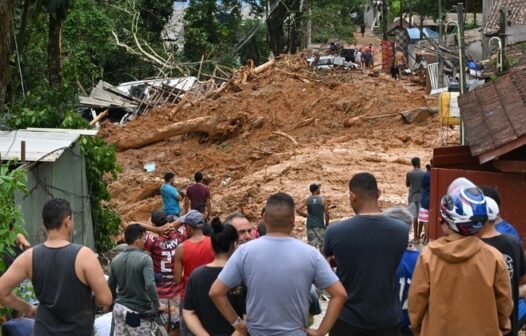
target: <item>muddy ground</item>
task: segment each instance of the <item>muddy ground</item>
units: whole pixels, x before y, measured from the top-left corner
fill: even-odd
[[[142,137],[165,125],[201,116],[212,115],[229,118],[243,113],[247,120],[240,134],[228,139],[211,140],[201,133],[173,137],[145,147],[118,152],[118,161],[124,170],[118,180],[111,182],[112,203],[120,212],[124,222],[147,220],[152,210],[162,206],[159,190],[164,172],[173,171],[176,175],[176,185],[183,190],[191,183],[194,172],[203,171],[212,191],[213,214],[223,216],[232,211],[242,211],[254,222],[257,218],[266,198],[274,192],[283,191],[290,193],[298,203],[309,195],[308,186],[314,181],[322,184],[322,194],[330,200],[334,207],[331,211],[331,218],[337,219],[352,215],[348,202],[347,182],[355,172],[371,171],[378,179],[382,194],[380,201],[382,208],[406,204],[405,174],[410,168],[410,159],[418,155],[425,164],[432,156],[432,148],[441,144],[438,116],[434,116],[421,124],[405,124],[399,115],[366,120],[348,127],[343,126],[345,121],[354,117],[368,118],[399,113],[405,110],[426,106],[436,106],[436,101],[426,98],[422,89],[406,81],[402,83],[393,80],[382,74],[375,78],[367,71],[312,72],[295,59],[279,60],[274,68],[250,79],[247,83],[225,93],[216,99],[197,101],[192,105],[173,114],[175,106],[168,106],[151,111],[123,127],[106,122],[99,133],[111,143],[129,137]],[[304,236],[303,219],[297,218],[296,236]],[[143,166],[151,162],[156,164],[156,172],[145,173]],[[289,138],[273,133],[277,131],[284,132],[297,140],[297,146]]]

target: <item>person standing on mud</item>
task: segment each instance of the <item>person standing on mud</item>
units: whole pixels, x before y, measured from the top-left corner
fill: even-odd
[[[395,66],[398,71],[398,79],[401,80],[402,78],[402,73],[405,69],[407,64],[407,60],[404,54],[401,50],[397,50],[395,54]]]
[[[350,203],[356,214],[353,218],[333,224],[327,229],[324,250],[325,257],[334,257],[337,267],[337,274],[347,290],[348,298],[343,310],[331,331],[329,336],[369,335],[400,336],[400,323],[402,314],[399,293],[395,284],[399,281],[396,276],[396,272],[407,246],[409,230],[407,226],[400,221],[385,216],[381,213],[378,202],[380,194],[376,179],[371,173],[358,173],[352,177],[349,183],[349,191]]]
[[[196,205],[197,206],[201,204],[206,204],[207,211],[206,213],[205,220],[212,214],[211,209],[211,199],[209,187],[203,183],[204,175],[200,172],[195,172],[194,177],[195,183],[187,187],[186,196],[184,202],[184,210],[186,214],[190,209],[196,209]]]
[[[171,172],[167,172],[164,176],[165,183],[161,186],[160,191],[162,198],[163,202],[164,210],[167,215],[173,215],[179,217],[181,210],[179,202],[181,201],[183,197],[173,185],[173,181],[175,176],[175,174]]]
[[[312,183],[309,188],[311,194],[300,206],[296,211],[300,215],[307,218],[306,224],[307,230],[308,243],[321,251],[323,250],[325,235],[325,229],[329,224],[330,217],[329,215],[328,202],[323,200],[321,195],[320,184]],[[305,212],[304,208],[307,208],[307,212]]]
[[[419,224],[418,217],[422,195],[422,181],[425,175],[425,171],[421,170],[421,161],[419,157],[414,157],[411,161],[413,168],[414,169],[406,174],[406,185],[409,189],[408,198],[408,209],[413,217],[413,225],[414,233],[413,242],[419,242],[422,231],[422,223]]]
[[[36,316],[32,335],[47,336],[61,336],[66,335],[93,336],[93,331],[95,306],[93,296],[95,296],[95,302],[101,306],[109,306],[112,302],[112,295],[106,281],[100,264],[96,256],[89,248],[79,245],[70,243],[69,240],[75,229],[72,212],[69,202],[62,199],[52,199],[44,205],[42,212],[43,223],[47,233],[47,238],[45,242],[23,252],[0,279],[0,303],[24,314],[29,317]],[[31,279],[39,302],[38,308],[21,299],[12,293],[13,289],[27,278]]]
[[[355,62],[358,66],[362,67],[362,49],[360,48],[358,49],[357,49],[354,55],[354,64]]]
[[[374,49],[372,44],[368,44],[370,45],[365,49],[364,54],[364,58],[365,64],[367,68],[372,68],[374,64],[374,61],[375,49]]]

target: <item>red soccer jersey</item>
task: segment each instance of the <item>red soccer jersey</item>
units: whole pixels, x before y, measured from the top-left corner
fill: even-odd
[[[153,261],[154,268],[154,272],[163,274],[161,283],[157,285],[157,290],[159,298],[164,299],[170,299],[176,297],[180,290],[180,286],[175,284],[173,275],[174,271],[174,258],[176,247],[186,239],[186,230],[183,225],[171,233],[169,238],[148,234],[145,244],[145,250],[149,251]]]

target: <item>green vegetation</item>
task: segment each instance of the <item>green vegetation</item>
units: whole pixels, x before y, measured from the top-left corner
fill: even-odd
[[[16,205],[14,197],[16,192],[26,192],[26,172],[22,169],[16,169],[16,164],[12,161],[7,163],[0,163],[0,256],[6,254],[15,254],[13,249],[17,233],[23,233],[23,230],[19,224],[23,223],[23,219],[20,208]],[[5,271],[6,266],[0,257],[0,273]]]
[[[304,42],[304,28],[308,19],[312,20],[314,41],[338,40],[351,42],[354,22],[350,13],[361,13],[364,0],[309,1],[310,16],[301,2],[294,0],[191,0],[184,16],[185,37],[179,41],[167,41],[163,31],[172,14],[174,0],[41,0],[4,0],[0,5],[0,117],[0,126],[12,129],[31,127],[49,127],[86,128],[87,124],[75,110],[78,103],[78,95],[89,91],[102,79],[113,84],[157,76],[163,71],[168,76],[196,74],[199,63],[204,60],[203,73],[210,72],[217,63],[233,69],[252,59],[257,64],[265,63],[271,51],[275,54],[300,50]],[[86,157],[86,164],[94,224],[96,246],[100,253],[112,247],[111,236],[117,232],[120,221],[118,213],[109,205],[110,197],[106,183],[118,174],[115,149],[98,137],[81,137],[81,151]],[[20,214],[11,216],[16,207],[2,207],[6,218],[15,218],[21,222]],[[253,17],[242,19],[241,6],[249,4]],[[175,65],[168,70],[153,57]],[[9,175],[5,175],[8,181],[16,180],[15,186],[20,187],[25,184]],[[4,241],[2,234],[11,235],[0,230],[0,241]]]

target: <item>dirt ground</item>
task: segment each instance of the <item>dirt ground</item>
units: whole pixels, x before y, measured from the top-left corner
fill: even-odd
[[[168,106],[153,110],[124,126],[104,123],[100,133],[110,144],[131,137],[143,137],[161,127],[176,122],[207,115],[231,117],[241,114],[248,119],[239,135],[223,140],[207,140],[203,134],[190,134],[173,137],[145,147],[118,152],[118,161],[124,170],[118,180],[111,182],[112,203],[120,212],[124,222],[148,220],[151,211],[162,206],[159,190],[164,172],[173,171],[176,175],[176,185],[183,190],[191,183],[194,172],[202,170],[212,191],[212,205],[214,214],[223,216],[233,211],[242,211],[254,222],[257,218],[266,198],[271,194],[280,191],[290,193],[298,203],[309,195],[308,187],[311,182],[322,183],[322,194],[332,202],[331,218],[338,219],[352,215],[348,200],[347,183],[353,174],[362,171],[372,172],[378,179],[382,194],[380,201],[382,208],[406,204],[405,174],[410,168],[410,158],[420,156],[424,164],[430,160],[433,146],[440,146],[438,115],[420,124],[405,124],[399,115],[370,119],[345,128],[344,121],[354,117],[367,118],[395,114],[405,110],[436,104],[433,100],[427,99],[420,88],[406,82],[402,84],[382,74],[374,78],[368,71],[313,72],[292,56],[278,61],[274,68],[251,78],[247,82],[217,98],[198,101],[172,115],[175,106]],[[298,218],[294,234],[304,237],[304,219]],[[148,163],[156,163],[156,172],[146,173],[143,167]],[[284,132],[295,139],[297,146],[287,137],[272,132]]]

